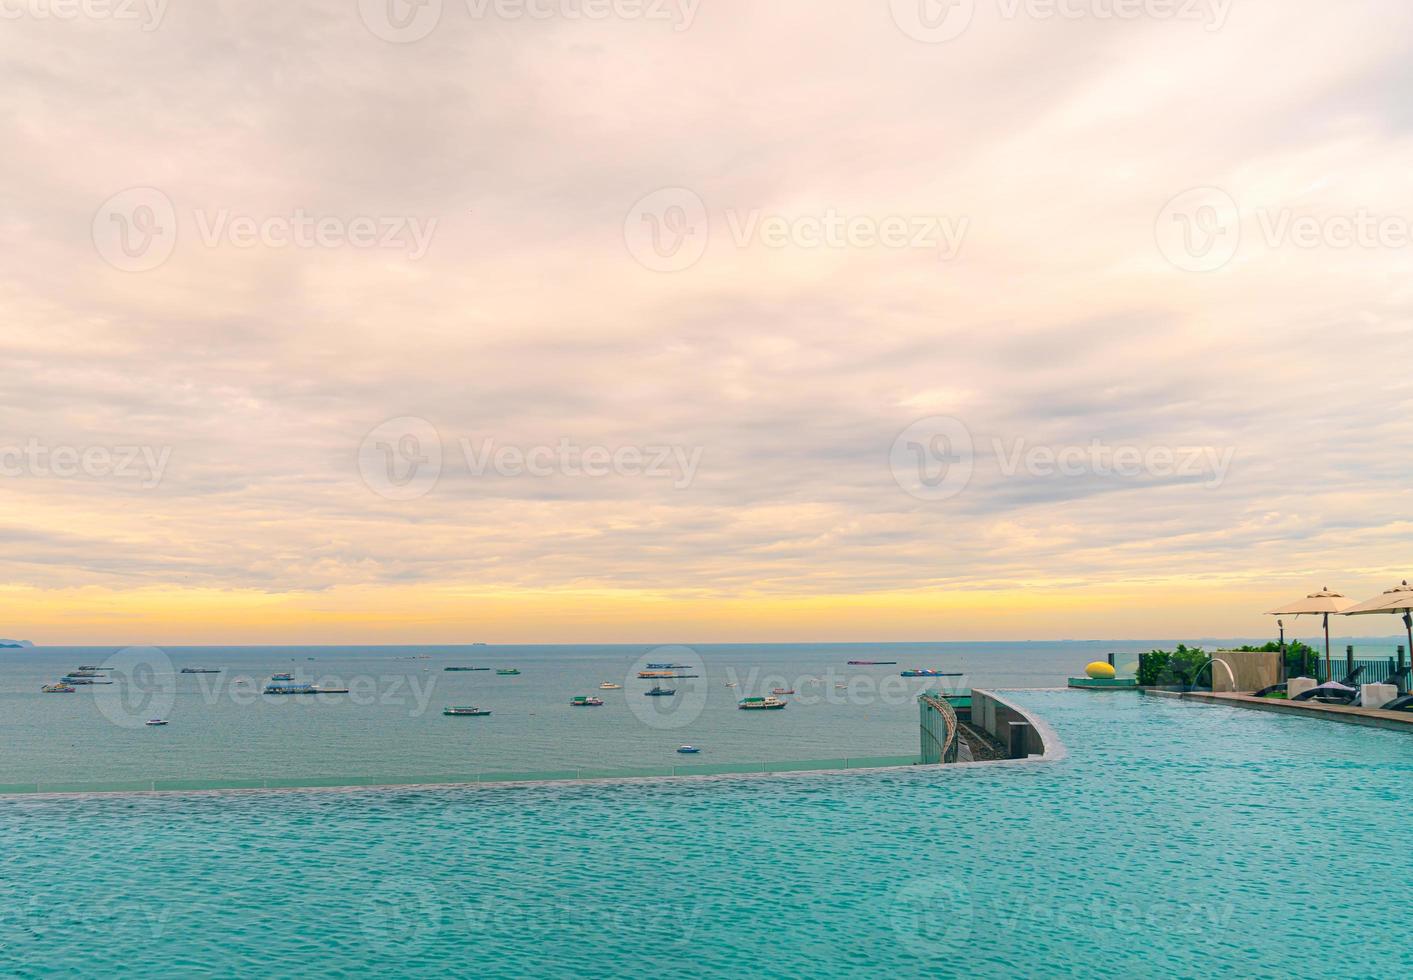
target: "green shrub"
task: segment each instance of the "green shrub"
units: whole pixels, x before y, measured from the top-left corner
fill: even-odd
[[[1196,686],[1203,676],[1209,676],[1209,671],[1203,669],[1210,659],[1201,648],[1190,648],[1180,643],[1175,651],[1156,650],[1140,655],[1137,676],[1138,684],[1145,686],[1178,686],[1190,688]]]

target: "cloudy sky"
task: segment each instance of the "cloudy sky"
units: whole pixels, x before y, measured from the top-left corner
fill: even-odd
[[[1413,8],[1397,0],[1057,0],[526,0],[310,0],[304,3],[3,0],[0,168],[0,633],[53,643],[843,640],[1266,635],[1263,610],[1328,584],[1363,599],[1409,575],[1413,276]],[[1394,633],[1396,620],[1353,620],[1351,633]]]

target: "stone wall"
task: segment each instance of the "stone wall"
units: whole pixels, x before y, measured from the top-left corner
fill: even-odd
[[[1212,673],[1212,689],[1214,693],[1253,692],[1278,683],[1279,654],[1275,652],[1231,651],[1217,651],[1213,656]],[[1223,662],[1230,666],[1231,673],[1222,667]]]

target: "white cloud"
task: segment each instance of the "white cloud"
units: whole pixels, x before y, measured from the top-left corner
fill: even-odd
[[[1153,235],[1163,204],[1188,187],[1223,186],[1246,208],[1378,209],[1413,218],[1406,180],[1413,149],[1399,111],[1410,13],[1392,0],[1334,7],[1311,0],[1249,0],[1216,33],[1188,23],[979,22],[957,41],[929,46],[903,36],[882,4],[716,2],[680,33],[647,22],[474,22],[455,4],[425,41],[393,45],[367,33],[349,2],[174,6],[155,32],[109,23],[7,22],[0,108],[8,137],[0,278],[0,442],[171,447],[161,488],[31,477],[0,482],[0,581],[19,584],[262,588],[278,592],[413,581],[464,585],[818,593],[1053,581],[1117,582],[1174,577],[1382,576],[1402,559],[1409,440],[1406,254],[1251,248],[1216,273],[1185,273],[1164,262]],[[1231,477],[1214,490],[1179,481],[1000,477],[984,458],[967,494],[929,505],[900,492],[887,466],[893,438],[924,414],[957,415],[978,436],[1052,445],[1208,446],[1236,451]],[[359,442],[375,424],[406,415],[431,420],[447,444],[492,436],[499,444],[678,445],[703,453],[691,487],[644,479],[480,478],[449,470],[429,496],[394,504],[368,491],[356,466]],[[954,215],[971,222],[961,257],[949,263],[921,250],[736,247],[724,221],[729,210],[779,215]],[[396,215],[439,222],[425,258],[380,249],[204,246],[196,230],[201,213],[285,216],[297,209],[338,218]],[[170,260],[149,273],[113,269],[89,241],[94,211],[116,191],[157,186],[175,202],[181,236]],[[649,191],[681,185],[701,195],[714,224],[702,261],[681,273],[650,272],[622,242],[624,214]]]

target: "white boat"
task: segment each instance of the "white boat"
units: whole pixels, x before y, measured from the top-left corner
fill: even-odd
[[[159,727],[166,726],[169,724],[168,720],[154,718],[147,721],[145,725],[149,727]]]

